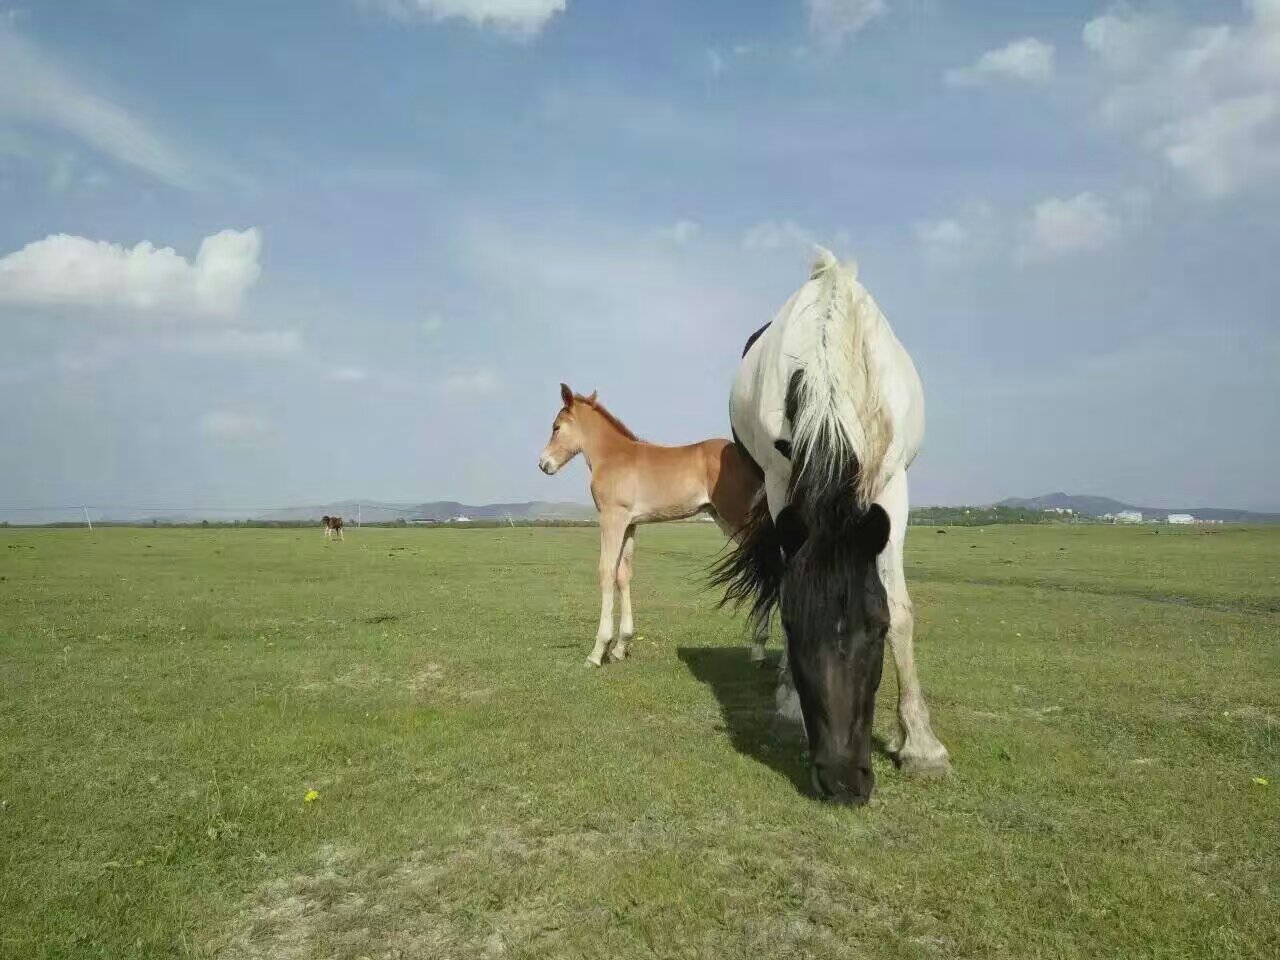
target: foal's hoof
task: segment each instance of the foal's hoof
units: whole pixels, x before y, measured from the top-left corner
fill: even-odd
[[[616,649],[611,649],[608,654],[608,658],[611,663],[620,663],[624,661],[628,654],[625,650],[620,653]]]
[[[602,660],[590,655],[585,660],[586,665],[598,668],[602,666]]]

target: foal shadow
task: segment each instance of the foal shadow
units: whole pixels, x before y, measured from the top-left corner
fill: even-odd
[[[680,647],[676,653],[697,680],[708,685],[719,703],[724,726],[736,751],[771,768],[791,781],[798,791],[808,795],[810,781],[806,756],[807,746],[802,727],[779,719],[775,710],[775,693],[780,655],[773,653],[763,665],[749,662],[747,651],[742,647]]]
[[[764,665],[749,662],[746,649],[739,647],[680,647],[677,654],[696,679],[708,685],[719,703],[724,726],[735,749],[778,772],[791,781],[798,791],[807,796],[811,794],[806,738],[801,724],[785,721],[777,715],[775,701],[780,653],[770,653]],[[872,746],[875,752],[896,764],[896,759],[883,735],[873,733]]]

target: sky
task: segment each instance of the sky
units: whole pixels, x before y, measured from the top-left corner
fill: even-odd
[[[588,500],[584,465],[547,479],[536,467],[565,382],[600,399],[645,439],[672,444],[728,434],[727,396],[743,342],[804,282],[815,242],[851,260],[917,364],[926,389],[929,432],[910,479],[915,504],[981,503],[1066,489],[1150,505],[1280,509],[1280,0],[1108,2],[895,0],[326,0],[197,4],[136,0],[0,0],[0,511],[81,504],[242,509],[360,498],[390,501]]]

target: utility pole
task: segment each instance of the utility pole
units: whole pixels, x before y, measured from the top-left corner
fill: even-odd
[[[92,523],[86,505],[81,508],[83,509],[87,525],[90,533],[94,532],[93,531]]]
[[[357,509],[357,528],[361,528],[362,508],[362,504],[358,502]]]

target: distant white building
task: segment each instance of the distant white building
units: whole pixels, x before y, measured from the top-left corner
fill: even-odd
[[[1178,524],[1182,525],[1193,524],[1197,521],[1193,515],[1187,514],[1169,514],[1166,521],[1170,524]]]
[[[456,517],[450,522],[457,523],[469,523],[471,522],[470,518],[464,515],[460,515]]]
[[[1139,511],[1127,510],[1125,511],[1120,511],[1115,514],[1115,522],[1125,524],[1139,524],[1143,522],[1143,514]]]
[[[1073,508],[1065,507],[1048,507],[1043,509],[1043,513],[1049,513],[1061,515],[1073,515],[1075,511]]]

